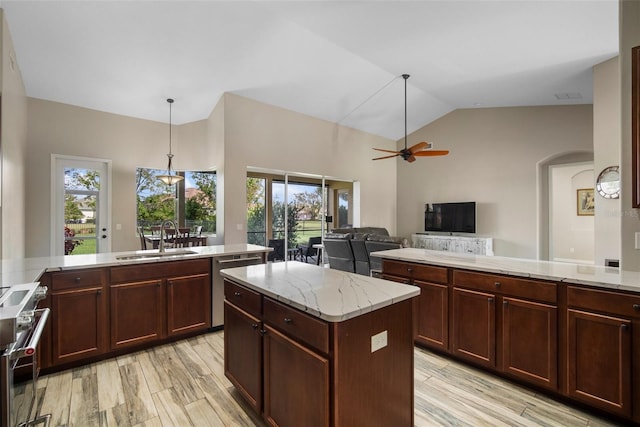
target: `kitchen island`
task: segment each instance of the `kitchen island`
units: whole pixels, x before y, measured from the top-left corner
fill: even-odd
[[[225,374],[249,403],[270,425],[287,426],[326,426],[343,427],[365,425],[413,426],[413,366],[412,299],[420,293],[417,287],[292,261],[221,270],[225,280]]]
[[[415,299],[414,311],[415,343],[556,396],[573,400],[616,416],[625,422],[640,423],[640,274],[610,267],[444,252],[413,248],[405,248],[374,253],[383,259],[382,278],[421,287],[421,295]]]

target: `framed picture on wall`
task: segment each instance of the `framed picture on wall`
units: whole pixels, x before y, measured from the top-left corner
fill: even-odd
[[[594,215],[594,188],[587,188],[585,189],[577,189],[577,216],[585,216]]]

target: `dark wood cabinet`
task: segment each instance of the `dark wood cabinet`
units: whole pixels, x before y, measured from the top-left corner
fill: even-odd
[[[328,359],[282,334],[275,329],[265,324],[264,349],[264,417],[270,425],[282,427],[306,426],[311,427],[330,427],[330,369]]]
[[[206,330],[211,324],[211,280],[209,274],[193,274],[185,276],[169,278],[166,280],[167,286],[167,335],[171,337],[198,331]]]
[[[557,317],[557,307],[552,305],[508,297],[504,297],[502,303],[502,371],[508,374],[533,384],[555,390],[558,386]]]
[[[225,300],[224,307],[224,320],[225,330],[224,339],[225,343],[224,352],[224,364],[225,374],[256,412],[262,414],[262,366],[263,362],[262,347],[262,323],[260,319],[230,303]]]
[[[569,309],[568,314],[568,393],[572,397],[596,407],[627,417],[631,415],[631,320],[624,319],[593,313]]]
[[[51,273],[45,280],[51,284],[50,295],[51,313],[48,321],[50,325],[50,361],[52,365],[59,365],[101,355],[107,351],[107,334],[108,328],[107,305],[108,299],[106,293],[107,273],[106,269],[88,269],[82,270]]]
[[[135,346],[160,340],[165,336],[163,325],[165,317],[164,313],[163,282],[161,279],[110,285],[110,296],[111,336],[110,343],[111,349],[116,349]]]
[[[382,278],[396,282],[414,285],[421,289],[420,295],[413,299],[413,311],[414,315],[413,326],[414,341],[418,344],[445,352],[449,350],[449,299],[448,270],[442,267],[425,266],[420,264],[383,260],[383,273]]]
[[[452,351],[454,355],[486,367],[496,368],[496,340],[495,295],[486,293],[457,288],[453,288],[452,338]]]
[[[110,303],[111,325],[111,349],[130,347],[153,343],[169,337],[176,337],[207,330],[211,323],[211,295],[210,262],[207,258],[198,260],[178,261],[154,264],[111,267]]]
[[[632,417],[636,422],[640,421],[640,364],[640,295],[568,286],[567,291],[568,318],[567,331],[567,368],[568,374],[567,395],[593,406],[624,417]]]

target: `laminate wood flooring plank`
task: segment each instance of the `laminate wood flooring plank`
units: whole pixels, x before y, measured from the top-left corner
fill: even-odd
[[[156,352],[151,349],[138,355],[137,359],[141,367],[150,392],[153,394],[165,389],[172,387],[172,380],[160,366],[161,360],[157,357]]]
[[[138,424],[158,416],[157,410],[145,381],[139,362],[130,363],[119,367],[124,395],[131,424]]]
[[[170,380],[173,387],[184,405],[203,398],[204,396],[199,388],[194,385],[193,378],[180,359],[172,345],[168,345],[161,348],[154,349],[158,362],[158,370],[164,373]]]
[[[78,427],[95,426],[99,426],[99,414],[98,391],[97,378],[96,374],[88,374],[89,370],[83,370],[80,375],[72,380],[72,390],[69,414],[69,425]]]
[[[110,359],[97,364],[96,365],[96,372],[97,380],[99,385],[98,390],[98,396],[99,408],[101,411],[113,408],[121,405],[125,403],[124,393],[123,391],[119,367],[116,360]]]
[[[195,342],[187,341],[174,343],[174,347],[180,359],[193,378],[204,376],[211,373],[210,365],[203,360],[195,350],[194,347]]]
[[[201,377],[196,380],[199,386],[203,391],[212,408],[223,422],[225,426],[229,425],[247,427],[252,427],[263,424],[256,424],[257,417],[252,417],[253,412],[243,399],[236,399],[234,394],[235,390],[232,385],[226,387],[218,382],[215,376],[212,374],[205,377]]]
[[[51,414],[50,426],[60,426],[67,425],[69,418],[72,389],[73,372],[70,370],[52,374],[47,376],[47,386],[40,410],[40,414]]]
[[[166,427],[162,422],[160,418],[161,417],[155,417],[151,419],[141,423],[135,425],[134,427]]]
[[[130,427],[132,426],[129,415],[127,405],[123,404],[100,411],[100,427]]]
[[[154,402],[163,425],[168,426],[180,427],[187,426],[198,426],[198,424],[193,424],[190,420],[185,407],[182,403],[177,393],[174,388],[168,388],[152,395]]]
[[[191,421],[194,426],[227,426],[219,417],[210,404],[208,400],[203,398],[203,399],[193,402],[185,406],[185,408]]]

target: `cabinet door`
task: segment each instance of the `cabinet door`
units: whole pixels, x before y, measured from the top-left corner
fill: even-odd
[[[448,338],[448,286],[419,281],[415,281],[413,284],[419,287],[421,291],[420,295],[413,300],[414,308],[414,338],[416,342],[431,347],[442,350],[448,350],[449,345]]]
[[[164,305],[162,295],[162,280],[151,280],[141,282],[112,285],[110,289],[111,337],[111,349],[115,349],[134,346],[139,344],[151,342],[161,339],[164,335],[162,326],[164,317],[163,309]]]
[[[318,426],[326,427],[330,426],[329,398],[330,394],[329,375],[329,361],[311,350],[293,341],[265,324],[266,333],[264,337],[264,417],[270,425],[282,427],[314,427]]]
[[[496,332],[495,317],[495,296],[491,294],[472,291],[459,288],[453,288],[453,323],[452,350],[455,355],[483,366],[496,368],[495,350],[495,336]]]
[[[235,386],[259,415],[262,409],[262,346],[261,323],[259,319],[225,301],[224,306],[224,359],[225,375]]]
[[[169,336],[179,335],[197,331],[206,330],[211,324],[211,287],[210,276],[206,274],[200,274],[189,276],[167,279],[167,332]]]
[[[557,367],[558,363],[557,344],[557,307],[550,305],[505,297],[502,306],[503,314],[502,371],[531,383],[555,390],[557,386]]]
[[[99,355],[106,351],[106,334],[107,316],[105,299],[102,286],[51,293],[52,315],[49,320],[52,326],[52,364],[55,365]]]
[[[631,413],[631,321],[590,312],[568,309],[568,392],[570,396],[599,408],[628,417]]]

